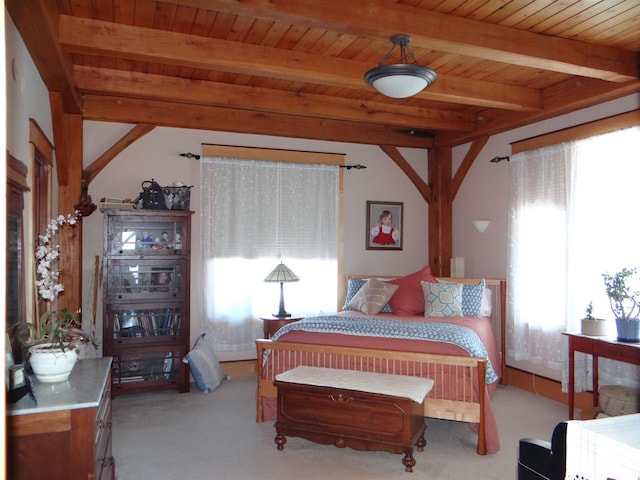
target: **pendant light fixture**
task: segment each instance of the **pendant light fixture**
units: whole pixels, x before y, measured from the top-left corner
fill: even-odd
[[[427,87],[436,80],[437,74],[432,70],[418,64],[413,53],[408,47],[411,37],[405,34],[398,34],[391,38],[393,45],[389,51],[381,61],[378,66],[366,72],[365,81],[379,92],[389,97],[396,98],[406,98],[415,95]],[[390,57],[396,46],[400,46],[400,63],[384,65],[385,61]],[[414,63],[408,63],[409,57]]]

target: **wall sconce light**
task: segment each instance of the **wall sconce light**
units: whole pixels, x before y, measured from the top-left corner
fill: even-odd
[[[474,228],[480,233],[484,233],[489,225],[490,221],[488,220],[475,220],[471,222]]]

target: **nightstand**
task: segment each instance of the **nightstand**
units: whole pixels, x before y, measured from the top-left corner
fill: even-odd
[[[285,325],[300,320],[304,318],[303,316],[299,316],[293,315],[289,317],[277,317],[270,315],[266,316],[260,317],[263,322],[263,330],[265,339],[269,339],[279,329]]]

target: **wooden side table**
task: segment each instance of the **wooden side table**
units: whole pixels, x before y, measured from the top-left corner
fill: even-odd
[[[640,343],[632,343],[620,342],[611,337],[599,337],[591,336],[575,333],[564,332],[563,334],[567,336],[569,341],[569,374],[568,397],[569,419],[573,421],[574,413],[574,395],[575,369],[574,352],[583,352],[592,356],[593,394],[593,407],[598,407],[598,392],[599,388],[598,381],[598,359],[601,357],[632,364],[640,365]]]
[[[289,317],[277,317],[271,315],[267,316],[260,317],[263,322],[263,330],[265,339],[269,339],[274,334],[282,327],[290,323],[300,320],[304,318],[304,316],[299,316],[293,315]]]

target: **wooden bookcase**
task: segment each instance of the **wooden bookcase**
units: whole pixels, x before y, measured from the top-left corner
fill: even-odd
[[[109,210],[104,210],[103,306],[103,325],[104,355],[113,357],[112,379],[114,396],[123,393],[176,388],[180,393],[189,391],[189,371],[183,360],[189,349],[189,327],[191,215],[191,211],[153,210]]]

